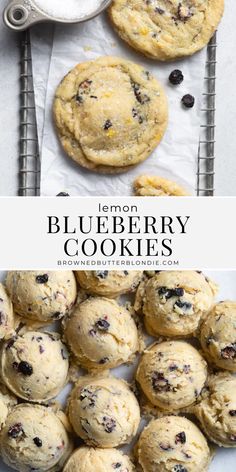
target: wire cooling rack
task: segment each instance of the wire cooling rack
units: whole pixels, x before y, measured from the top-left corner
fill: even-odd
[[[24,196],[36,196],[40,195],[40,160],[38,142],[35,105],[32,70],[30,39],[29,31],[25,31],[22,35],[20,50],[21,57],[20,62],[21,102],[20,107],[20,133],[19,156],[19,195]],[[214,190],[215,132],[215,108],[216,86],[216,57],[217,43],[215,34],[209,43],[207,49],[207,56],[205,68],[204,89],[203,93],[201,115],[201,125],[197,164],[197,185],[196,192],[198,196],[214,196]]]
[[[37,131],[36,116],[32,71],[30,39],[29,31],[25,31],[22,35],[20,46],[20,130],[19,153],[19,196],[36,196],[40,194],[40,162]]]

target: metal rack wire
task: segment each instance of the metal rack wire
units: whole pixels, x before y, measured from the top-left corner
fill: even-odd
[[[37,130],[35,106],[33,83],[31,53],[29,31],[25,31],[22,36],[20,46],[20,130],[19,153],[19,196],[36,196],[40,194],[40,161],[39,154]]]
[[[215,171],[214,173],[215,155],[215,115],[216,107],[215,109],[216,89],[216,52],[217,46],[216,33],[209,43],[207,49],[206,72],[204,80],[204,86],[201,115],[202,114],[200,137],[198,153],[197,176],[197,196],[214,196],[214,179]]]
[[[40,158],[39,153],[34,95],[32,70],[31,52],[29,30],[23,33],[21,44],[20,76],[21,84],[20,126],[20,133],[19,160],[20,164],[19,175],[19,195],[24,196],[36,196],[40,195]],[[201,126],[197,164],[197,185],[196,192],[198,196],[214,196],[214,188],[215,136],[215,107],[216,85],[216,54],[217,44],[216,33],[208,45],[207,51],[206,70],[204,81],[204,86],[201,115],[202,113]]]

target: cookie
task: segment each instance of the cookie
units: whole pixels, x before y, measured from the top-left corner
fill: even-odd
[[[130,360],[139,349],[139,343],[137,327],[130,313],[125,307],[121,306],[114,300],[98,297],[94,298],[90,298],[78,305],[66,322],[65,327],[65,336],[72,352],[77,358],[81,366],[87,369],[100,370],[113,368]]]
[[[70,421],[76,433],[85,441],[87,445],[105,448],[115,447],[130,442],[137,432],[140,420],[140,410],[136,398],[125,381],[111,377],[100,378],[84,377],[78,381],[73,390],[69,402],[68,408]]]
[[[75,277],[72,271],[11,271],[7,273],[6,286],[12,301],[15,312],[28,320],[50,324],[54,321],[60,319],[64,316],[69,313],[75,302],[77,294],[77,287]]]
[[[201,325],[200,338],[201,346],[208,361],[219,368],[228,370],[236,373],[236,302],[230,301],[225,301],[217,304],[215,306],[208,315]]]
[[[14,326],[15,322],[12,303],[10,298],[3,284],[0,283],[0,340],[10,338],[14,333]]]
[[[150,402],[161,409],[172,411],[184,408],[194,403],[199,397],[207,379],[207,365],[204,359],[196,349],[186,342],[182,341],[169,341],[154,345],[144,352],[137,370],[136,379]]]
[[[183,188],[176,183],[167,179],[163,178],[159,176],[154,176],[142,175],[135,179],[133,183],[134,194],[137,196],[186,196],[189,194]]]
[[[33,402],[44,402],[57,396],[63,388],[67,380],[69,365],[67,347],[61,342],[59,334],[50,332],[50,333],[35,331],[31,331],[17,336],[4,344],[2,350],[0,364],[0,370],[2,379],[11,391],[21,398]]]
[[[6,424],[2,431],[1,436],[0,450],[3,461],[8,465],[19,472],[36,471],[60,471],[72,450],[72,446],[67,433],[62,423],[56,415],[47,407],[25,403],[17,406],[12,410],[7,419]]]
[[[168,113],[166,96],[160,84],[149,72],[140,66],[124,59],[109,56],[77,65],[62,81],[57,89],[54,104],[54,115],[59,138],[66,153],[82,167],[102,173],[114,173],[126,171],[146,159],[160,142],[166,129]]]
[[[131,462],[128,456],[124,454],[116,449],[112,448],[113,449],[108,448],[106,449],[86,447],[83,446],[76,450],[72,455],[68,461],[62,472],[94,472],[96,469],[96,472],[112,472],[114,469],[118,472],[134,472],[135,470],[134,466]]]
[[[5,424],[7,417],[12,409],[13,407],[17,405],[17,399],[7,388],[4,384],[0,383],[0,431]]]
[[[224,0],[167,0],[114,0],[109,11],[112,22],[115,28],[122,39],[135,49],[147,56],[157,60],[166,61],[175,59],[191,55],[204,47],[213,35],[223,14],[224,8]]]
[[[149,334],[153,335],[174,336],[185,336],[195,334],[201,318],[203,314],[210,310],[214,302],[214,298],[218,290],[217,286],[200,272],[194,271],[161,271],[140,285],[136,295],[135,308],[137,311],[142,310],[144,315],[144,320],[145,326]]]
[[[210,463],[211,455],[206,439],[196,425],[189,420],[183,417],[173,416],[167,416],[165,417],[151,421],[141,434],[136,449],[136,456],[143,472],[153,472],[157,471],[164,472],[207,472]]]
[[[89,293],[111,298],[115,298],[121,295],[126,293],[133,292],[137,287],[141,280],[143,275],[142,271],[107,271],[109,270],[102,271],[75,271],[76,278],[79,284],[85,291]]]
[[[195,413],[200,423],[202,428],[211,441],[223,447],[236,447],[236,378],[231,374],[226,374],[222,373],[211,378],[209,382],[209,395],[195,407]]]

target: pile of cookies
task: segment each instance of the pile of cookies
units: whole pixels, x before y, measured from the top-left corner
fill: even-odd
[[[113,174],[127,171],[146,159],[156,147],[164,135],[168,122],[168,109],[166,93],[155,77],[150,72],[139,65],[123,58],[106,56],[79,64],[65,76],[57,89],[54,104],[54,117],[59,139],[66,153],[82,167],[101,173]],[[205,46],[213,35],[223,14],[224,0],[193,1],[185,0],[114,0],[109,9],[109,16],[112,25],[125,42],[144,55],[160,61],[168,61],[191,55]],[[181,70],[173,70],[169,78],[172,85],[176,86],[184,80]],[[194,97],[188,93],[182,97],[182,105],[191,109],[194,105]]]
[[[222,447],[236,447],[236,379],[233,374],[236,370],[236,302],[228,301],[216,303],[217,285],[199,271],[171,271],[153,272],[105,271],[13,271],[8,273],[5,286],[0,284],[0,327],[1,347],[0,370],[1,374],[0,397],[0,451],[3,462],[19,472],[40,471],[88,472],[99,471],[135,472],[207,472],[212,454],[207,439]],[[135,366],[135,381],[130,384],[123,379],[114,376],[110,369],[129,363]],[[66,400],[65,412],[55,399],[69,382],[73,382],[73,387]],[[132,443],[132,457],[115,448]],[[148,413],[150,422],[143,428],[141,418]],[[129,293],[134,303],[118,298]]]

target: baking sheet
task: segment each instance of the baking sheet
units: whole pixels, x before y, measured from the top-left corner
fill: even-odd
[[[104,14],[84,24],[67,26],[63,25],[56,25],[47,88],[44,129],[43,133],[42,154],[41,195],[55,195],[62,190],[66,191],[71,195],[130,195],[132,182],[136,176],[143,174],[158,174],[175,180],[186,187],[193,195],[196,187],[196,165],[200,126],[200,116],[201,94],[205,69],[206,49],[186,59],[173,63],[159,63],[145,58],[134,51],[121,41],[111,27],[106,15]],[[83,169],[66,156],[58,141],[52,119],[52,105],[56,87],[69,70],[79,62],[94,59],[102,55],[120,56],[141,64],[149,70],[162,82],[168,96],[170,113],[168,129],[161,144],[146,161],[135,168],[124,174],[103,176]],[[170,86],[168,79],[169,73],[176,68],[181,69],[185,77],[184,81],[179,87]],[[197,103],[193,109],[184,109],[180,102],[182,97],[186,92],[194,95]],[[34,67],[39,73],[42,66],[39,48],[35,51],[36,42],[33,37],[33,61]],[[44,91],[39,89],[36,82],[36,108],[42,107]],[[44,51],[42,57],[45,57]]]
[[[205,271],[205,274],[212,278],[216,282],[219,284],[220,289],[217,298],[218,301],[226,299],[236,300],[236,271]],[[235,472],[236,456],[236,449],[231,449],[217,448],[216,454],[210,467],[208,472]],[[135,368],[135,364],[128,367],[124,365],[118,368],[112,370],[116,376],[126,378],[128,381],[132,379]],[[67,385],[58,398],[64,404],[70,388]],[[0,472],[11,472],[11,469],[6,466],[0,461]],[[5,277],[5,273],[0,271],[0,280],[3,281]],[[127,453],[130,449],[130,446],[127,446],[123,448]],[[142,421],[139,432],[141,431],[145,423],[146,422]]]

